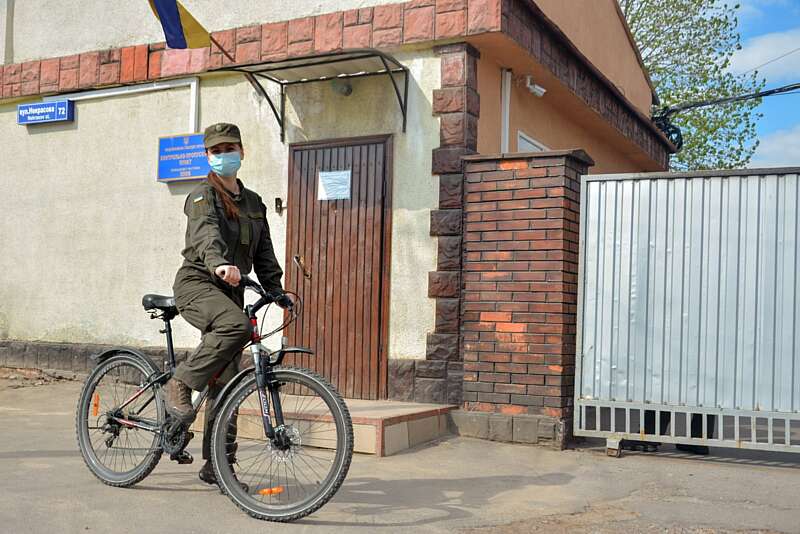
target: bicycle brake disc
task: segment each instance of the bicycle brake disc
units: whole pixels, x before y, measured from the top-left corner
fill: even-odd
[[[301,436],[298,429],[291,425],[281,428],[279,431],[283,433],[288,441],[289,446],[287,448],[283,449],[276,447],[270,440],[268,443],[268,447],[274,459],[279,462],[285,462],[291,460],[295,455],[297,451],[302,445]]]

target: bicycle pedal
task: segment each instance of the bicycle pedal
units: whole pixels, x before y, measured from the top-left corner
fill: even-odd
[[[181,451],[180,453],[170,455],[170,459],[175,461],[179,464],[183,465],[185,464],[189,464],[193,463],[193,456],[189,452],[185,451]]]

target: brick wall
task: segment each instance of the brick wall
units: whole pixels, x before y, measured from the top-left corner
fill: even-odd
[[[462,302],[462,324],[464,371],[464,407],[468,410],[512,415],[545,415],[563,422],[571,418],[574,381],[578,257],[579,200],[580,177],[594,163],[584,151],[574,150],[523,155],[469,156],[465,159],[464,231]]]
[[[178,50],[168,49],[163,42],[116,48],[0,66],[0,100],[36,95],[46,95],[195,74],[226,66],[281,60],[311,54],[358,48],[392,49],[404,45],[496,31],[500,31],[500,0],[414,0],[406,2],[335,12],[295,19],[229,29],[212,33],[213,37],[235,61],[229,60],[215,44],[205,48]]]

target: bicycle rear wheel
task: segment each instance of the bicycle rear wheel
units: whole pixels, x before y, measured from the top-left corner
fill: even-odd
[[[293,521],[316,511],[334,495],[345,479],[353,454],[353,431],[349,412],[341,397],[325,379],[309,370],[290,368],[276,368],[273,372],[278,383],[287,441],[284,447],[279,447],[265,437],[255,374],[248,375],[224,401],[215,422],[212,437],[212,458],[221,489],[244,511],[255,518],[273,521]]]
[[[141,392],[139,396],[122,410],[119,406],[140,391],[157,369],[151,361],[129,353],[120,352],[100,363],[86,380],[78,402],[76,421],[76,430],[78,445],[86,465],[93,474],[105,484],[118,487],[129,487],[144,479],[154,469],[161,457],[160,431],[166,418],[160,387],[153,386]],[[159,431],[149,431],[113,420],[111,414]]]

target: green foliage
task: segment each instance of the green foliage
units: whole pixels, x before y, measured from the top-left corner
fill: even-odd
[[[660,100],[660,107],[750,93],[760,90],[764,85],[757,72],[737,75],[729,71],[730,60],[734,52],[741,48],[736,12],[740,6],[721,3],[717,0],[618,0],[639,48]],[[762,116],[756,111],[761,99],[699,108],[674,114],[671,121],[683,131],[684,148],[671,158],[671,168],[679,170],[740,168],[746,166],[758,145],[756,138],[756,122]]]

